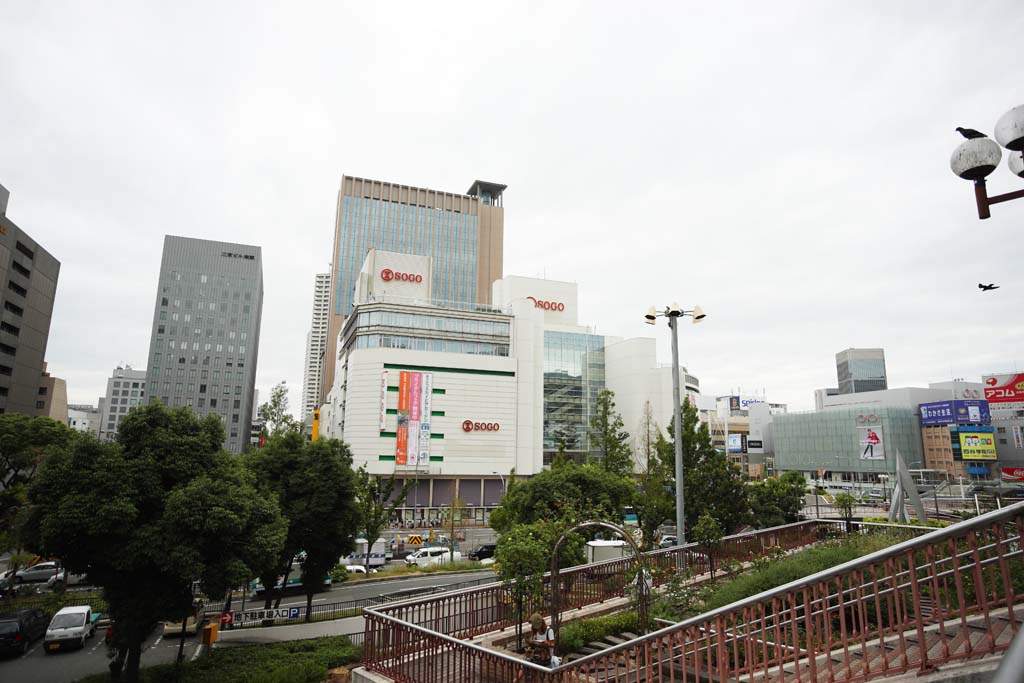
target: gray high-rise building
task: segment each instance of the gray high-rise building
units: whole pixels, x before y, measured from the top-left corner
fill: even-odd
[[[219,415],[226,428],[225,448],[238,453],[248,444],[251,421],[263,296],[262,260],[260,247],[167,235],[165,239],[153,319],[146,385],[149,402],[158,400],[172,407],[188,406],[201,418],[210,414]]]
[[[0,185],[0,412],[36,415],[48,406],[49,390],[43,383],[44,362],[60,265],[55,258],[5,216],[10,193]]]
[[[134,369],[129,365],[116,367],[107,382],[106,395],[99,400],[99,423],[98,438],[103,441],[112,441],[116,437],[120,422],[133,407],[146,403],[146,385],[147,371]]]
[[[885,365],[884,349],[878,348],[868,348],[864,349],[850,348],[836,354],[836,362],[839,394],[848,394],[884,390],[888,389]]]
[[[326,272],[315,275],[311,329],[307,336],[303,389],[303,420],[307,419],[320,404],[321,385],[324,357],[326,350],[331,274]]]

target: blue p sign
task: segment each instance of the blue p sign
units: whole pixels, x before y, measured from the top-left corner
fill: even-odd
[[[299,608],[295,607],[291,607],[293,608],[289,608],[289,619],[295,619],[299,617]]]

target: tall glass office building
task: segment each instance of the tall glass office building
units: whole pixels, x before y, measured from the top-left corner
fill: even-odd
[[[888,389],[885,364],[884,350],[880,348],[863,349],[851,348],[836,354],[837,377],[839,385],[839,394],[848,394],[884,390]]]
[[[549,464],[563,443],[567,457],[583,460],[590,451],[589,435],[590,421],[600,391],[605,388],[605,337],[597,335],[544,330],[544,372],[543,389],[544,423],[543,439],[545,464]]]
[[[431,190],[379,181],[344,176],[339,190],[332,256],[333,272],[328,331],[320,401],[333,382],[337,339],[346,318],[352,311],[353,292],[359,271],[370,248],[432,257],[434,266],[432,296],[435,303],[456,302],[490,303],[492,282],[502,277],[503,243],[503,210],[502,195],[506,185],[476,181],[464,195]]]

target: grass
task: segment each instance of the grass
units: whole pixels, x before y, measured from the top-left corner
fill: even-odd
[[[143,668],[140,672],[140,683],[201,683],[209,681],[229,681],[241,683],[320,683],[326,679],[328,670],[358,660],[361,651],[343,636],[274,643],[214,649],[210,654],[180,665],[169,664]],[[98,674],[81,679],[79,683],[105,683],[110,680],[108,674]]]

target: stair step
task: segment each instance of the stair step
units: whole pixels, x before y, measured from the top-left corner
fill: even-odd
[[[628,640],[633,640],[639,638],[639,635],[629,632],[624,632],[619,635]]]

